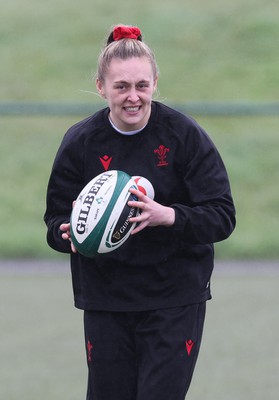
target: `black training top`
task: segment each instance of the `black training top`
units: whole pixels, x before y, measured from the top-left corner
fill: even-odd
[[[211,140],[201,127],[192,119],[158,102],[153,102],[151,115],[147,126],[137,134],[130,136],[123,135],[113,129],[108,119],[109,109],[104,109],[71,127],[65,136],[56,156],[49,181],[45,219],[48,229],[47,237],[49,245],[57,251],[71,253],[70,242],[62,239],[59,227],[61,223],[69,222],[73,202],[83,187],[94,177],[107,169],[124,171],[132,176],[138,175],[143,176],[150,180],[155,190],[155,201],[175,209],[175,224],[171,227],[149,227],[131,237],[117,250],[90,259],[78,254],[71,254],[71,265],[75,304],[79,308],[89,310],[128,311],[138,311],[179,306],[200,302],[210,299],[210,278],[212,273],[214,252],[212,243],[226,239],[235,227],[235,210],[232,198],[227,174],[220,156]]]

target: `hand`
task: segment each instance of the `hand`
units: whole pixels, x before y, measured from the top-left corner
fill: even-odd
[[[77,250],[72,242],[71,238],[70,227],[70,223],[65,223],[67,224],[61,224],[60,226],[60,230],[65,233],[62,233],[62,238],[65,240],[69,240],[71,244],[71,249],[73,253],[77,253]],[[73,208],[76,202],[76,201],[73,201],[72,206]]]
[[[175,212],[173,208],[161,205],[148,197],[141,192],[135,189],[130,189],[130,192],[135,195],[138,199],[138,201],[129,201],[127,206],[139,208],[141,210],[141,214],[137,217],[129,218],[131,223],[135,222],[138,223],[137,227],[133,230],[131,234],[135,234],[139,232],[148,226],[152,227],[159,226],[170,226],[174,224],[175,218]]]
[[[61,224],[60,226],[60,230],[65,233],[62,233],[62,238],[65,240],[69,240],[71,244],[71,249],[73,253],[77,253],[77,251],[73,243],[72,244],[70,229],[70,223],[66,223],[68,224]]]

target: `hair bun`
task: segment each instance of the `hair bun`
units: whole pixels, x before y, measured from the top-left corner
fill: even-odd
[[[118,41],[122,39],[133,39],[137,40],[142,41],[142,37],[140,29],[137,27],[121,25],[117,25],[119,26],[115,26],[109,37],[107,41],[107,45],[114,41]]]

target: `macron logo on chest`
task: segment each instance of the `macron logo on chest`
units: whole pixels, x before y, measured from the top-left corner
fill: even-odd
[[[99,159],[103,166],[105,171],[107,171],[109,168],[110,164],[112,160],[112,157],[108,156],[109,155],[105,155],[101,157],[100,155]]]

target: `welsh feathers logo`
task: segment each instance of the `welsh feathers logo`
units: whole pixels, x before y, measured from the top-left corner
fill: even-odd
[[[171,150],[163,145],[161,145],[156,149],[154,150],[154,154],[156,154],[158,159],[158,163],[157,166],[159,167],[166,166],[168,165],[167,158],[167,153]]]

